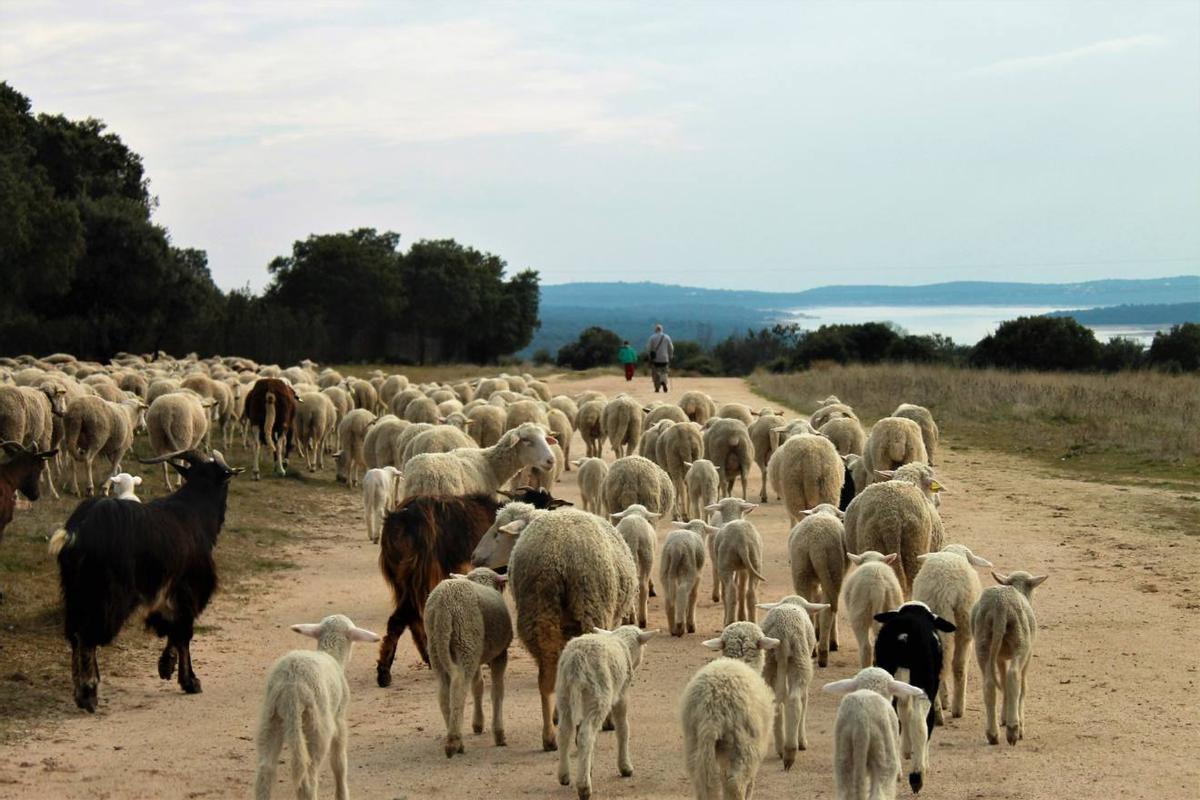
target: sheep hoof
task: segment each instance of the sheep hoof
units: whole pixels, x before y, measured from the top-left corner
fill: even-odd
[[[839,650],[839,646],[837,642],[831,642],[829,648],[830,652],[836,652]]]
[[[502,747],[507,746],[506,735],[503,730],[496,730],[494,733],[494,742],[495,746]]]
[[[988,741],[989,745],[998,745],[999,741],[998,733],[992,732],[987,732],[986,736]]]
[[[1007,742],[1011,745],[1015,745],[1020,738],[1019,728],[1016,726],[1006,726],[1006,736]]]
[[[796,750],[793,748],[786,748],[782,757],[783,767],[785,771],[789,771],[792,767],[795,761],[796,755]]]
[[[606,718],[606,719],[602,726],[602,731],[610,731],[615,730],[615,726],[610,718]]]
[[[823,668],[827,666],[828,660],[828,655],[823,653],[818,655],[818,666]]]
[[[695,633],[696,629],[694,623],[689,623],[686,628],[687,633]]]
[[[590,787],[577,787],[577,792],[579,800],[590,800]]]
[[[550,752],[557,751],[558,747],[556,741],[552,739],[548,740],[544,739],[543,742],[543,751]]]
[[[567,786],[570,784],[569,774],[558,774],[558,780],[560,785]]]
[[[260,473],[256,470],[253,472],[251,477],[252,481],[259,481],[260,479]]]
[[[473,721],[472,727],[473,733],[477,734],[481,734],[484,729],[483,723],[474,723]]]
[[[909,784],[914,794],[919,793],[923,785],[923,774],[918,772],[909,773]]]
[[[377,683],[380,688],[385,688],[391,685],[392,677],[389,668],[381,666],[377,666]]]
[[[630,777],[633,775],[633,771],[632,766],[620,766],[619,769],[619,773],[621,777]]]

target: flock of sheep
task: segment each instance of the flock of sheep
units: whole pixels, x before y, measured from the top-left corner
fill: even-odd
[[[593,747],[601,728],[616,728],[620,775],[632,775],[627,710],[649,631],[648,596],[664,596],[666,630],[675,637],[695,633],[697,599],[709,567],[712,599],[724,603],[724,631],[702,644],[721,654],[690,677],[680,699],[686,766],[698,798],[748,798],[771,742],[786,770],[806,746],[806,712],[814,664],[825,667],[843,617],[855,632],[862,671],[823,687],[842,696],[834,729],[834,782],[838,798],[894,797],[904,755],[914,792],[922,787],[928,765],[927,740],[944,713],[963,715],[969,656],[973,649],[983,677],[986,740],[999,742],[995,693],[1004,695],[1000,719],[1010,745],[1023,738],[1025,683],[1037,625],[1030,599],[1045,576],[993,573],[998,585],[983,590],[975,568],[992,564],[946,537],[938,509],[943,486],[933,470],[939,430],[926,408],[905,404],[866,431],[851,407],[830,396],[806,420],[687,392],[675,403],[643,404],[626,395],[553,395],[548,385],[529,376],[503,375],[448,384],[411,384],[402,374],[349,378],[307,362],[285,369],[234,358],[176,359],[123,355],[102,366],[59,355],[38,361],[0,360],[0,440],[44,451],[57,448],[44,477],[53,492],[67,469],[87,471],[87,493],[94,493],[93,462],[104,458],[108,485],[120,502],[136,502],[139,479],[120,471],[136,431],[144,427],[164,470],[182,454],[255,438],[255,478],[260,447],[266,447],[279,473],[293,443],[312,471],[331,453],[339,480],[362,490],[370,541],[397,535],[403,505],[430,497],[496,497],[520,488],[551,493],[562,471],[577,467],[581,506],[573,510],[516,501],[501,505],[471,539],[472,561],[427,588],[418,599],[446,730],[445,755],[462,753],[462,720],[468,689],[474,698],[472,728],[484,730],[482,666],[490,667],[493,742],[504,746],[503,678],[514,629],[539,668],[544,748],[559,753],[558,779],[590,797]],[[257,797],[269,797],[282,745],[288,743],[298,797],[314,797],[321,763],[330,761],[340,797],[347,796],[347,685],[343,669],[353,642],[381,639],[338,614],[294,630],[317,639],[319,649],[290,652],[270,669],[260,725]],[[762,544],[747,483],[754,465],[761,479],[758,502],[778,497],[791,519],[788,547],[794,594],[761,604]],[[282,385],[260,411],[248,411],[246,399],[268,380]],[[669,518],[673,527],[659,546],[657,524]],[[587,454],[570,459],[576,431]],[[211,460],[233,477],[217,451]]]

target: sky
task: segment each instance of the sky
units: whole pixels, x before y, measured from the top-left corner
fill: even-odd
[[[144,159],[160,222],[177,245],[205,249],[218,285],[259,289],[267,282],[266,263],[308,235],[366,227],[398,231],[404,245],[426,238],[450,238],[502,256],[512,269],[534,268],[546,283],[597,280],[656,281],[706,287],[793,291],[832,283],[920,284],[950,280],[1067,281],[1194,274],[1200,271],[1200,2],[1022,2],[519,2],[71,2],[4,0],[0,5],[0,77],[31,98],[35,111],[100,118]]]

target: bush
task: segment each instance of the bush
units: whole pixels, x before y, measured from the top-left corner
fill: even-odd
[[[593,367],[614,364],[617,359],[617,353],[622,344],[622,339],[613,331],[595,325],[584,330],[577,341],[564,346],[557,352],[557,365],[579,370],[588,369]]]
[[[1157,332],[1150,347],[1147,360],[1153,366],[1174,371],[1193,371],[1200,370],[1200,324],[1190,322],[1173,326],[1169,332]]]
[[[540,348],[532,354],[532,360],[535,365],[542,366],[554,363],[554,359],[549,350],[545,348]]]
[[[1106,372],[1115,372],[1128,369],[1136,369],[1142,366],[1145,358],[1145,348],[1136,340],[1120,337],[1115,337],[1101,345],[1100,355],[1097,364],[1099,369]]]
[[[1035,316],[1019,318],[1001,323],[997,331],[981,340],[973,349],[970,360],[972,365],[1048,371],[1075,371],[1096,369],[1102,348],[1091,330],[1070,317],[1053,317]]]

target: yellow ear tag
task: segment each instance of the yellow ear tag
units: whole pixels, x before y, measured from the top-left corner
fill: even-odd
[[[936,493],[943,489],[942,485],[936,481],[932,481],[930,484],[930,490]]]

